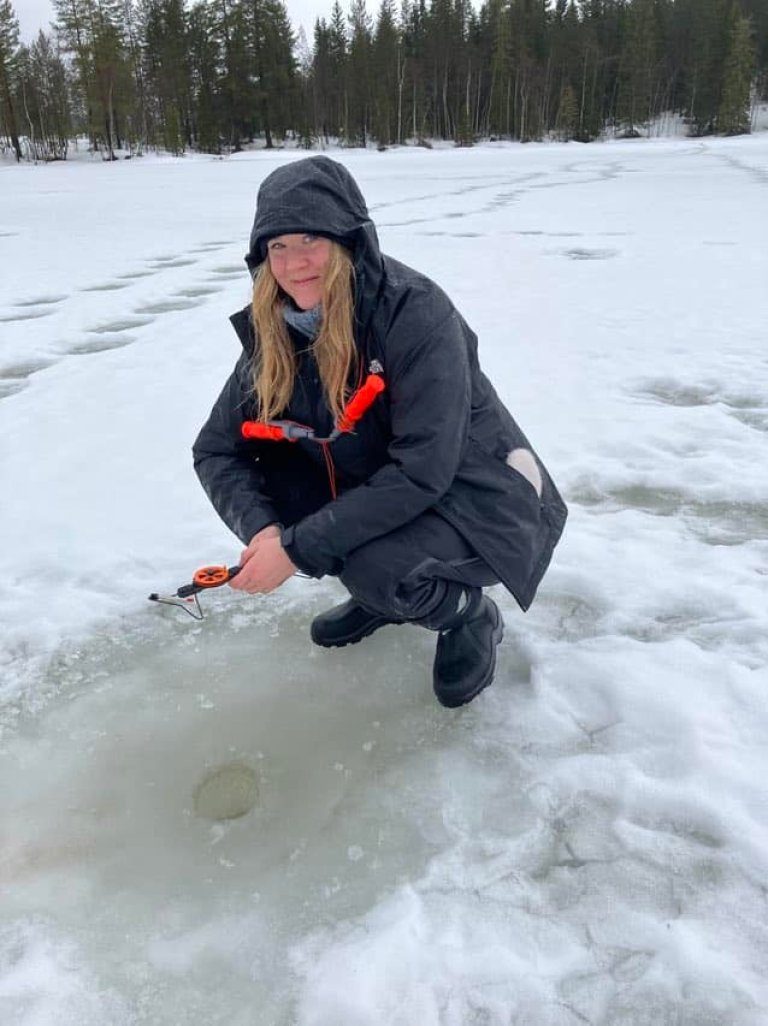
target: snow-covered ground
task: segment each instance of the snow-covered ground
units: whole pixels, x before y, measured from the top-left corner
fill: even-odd
[[[342,595],[337,583],[295,580],[274,597],[248,600],[224,589],[207,597],[205,623],[146,602],[148,592],[173,590],[201,563],[236,561],[240,546],[217,521],[192,473],[188,449],[239,349],[225,316],[248,300],[243,258],[258,181],[289,154],[253,153],[230,159],[143,160],[0,168],[0,471],[2,740],[0,744],[0,1022],[18,1026],[402,1026],[759,1026],[768,1020],[768,136],[731,140],[687,140],[342,154],[367,195],[385,249],[440,280],[480,335],[483,364],[562,487],[572,514],[535,606],[524,617],[501,589],[493,589],[508,624],[495,686],[461,712],[442,710],[429,692],[433,636],[414,628],[388,628],[354,649],[321,652],[308,642],[309,619]],[[223,768],[253,811],[226,823],[204,819],[202,796]]]

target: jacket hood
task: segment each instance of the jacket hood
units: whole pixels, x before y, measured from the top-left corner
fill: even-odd
[[[283,234],[310,233],[329,237],[351,249],[357,274],[365,269],[368,275],[381,271],[382,263],[377,235],[358,185],[348,170],[341,164],[325,156],[315,156],[287,163],[274,171],[262,182],[258,192],[256,213],[250,236],[249,251],[245,259],[252,274],[266,257],[266,243],[272,237]]]

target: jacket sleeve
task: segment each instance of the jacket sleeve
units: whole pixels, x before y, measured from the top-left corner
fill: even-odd
[[[247,356],[243,354],[225,385],[193,446],[194,468],[208,496],[221,519],[243,543],[247,544],[256,533],[269,524],[278,522],[279,518],[265,494],[263,479],[254,456],[254,447],[239,441],[244,408],[250,403]]]
[[[391,440],[388,450],[389,460],[366,481],[282,532],[282,544],[298,567],[316,576],[339,571],[341,562],[350,551],[411,521],[431,507],[448,490],[456,474],[467,437],[471,408],[471,384],[466,341],[459,315],[453,309],[436,324],[421,317],[402,318],[400,325],[392,328],[386,340],[387,366],[385,370],[391,410]],[[408,327],[415,321],[423,327],[419,338]],[[434,325],[424,331],[424,323]]]

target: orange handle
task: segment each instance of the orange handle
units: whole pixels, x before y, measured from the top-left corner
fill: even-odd
[[[338,429],[343,432],[349,432],[353,430],[355,424],[371,406],[379,394],[385,390],[384,378],[376,374],[370,374],[363,385],[351,398],[338,422]]]
[[[285,434],[282,427],[266,424],[254,421],[247,421],[242,424],[241,431],[243,437],[247,439],[255,439],[277,441],[281,441],[285,439]]]

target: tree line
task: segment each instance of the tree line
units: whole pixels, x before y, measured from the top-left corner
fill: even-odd
[[[289,140],[308,148],[333,141],[350,146],[422,143],[437,139],[468,145],[481,138],[529,141],[550,137],[591,141],[607,130],[631,136],[669,114],[683,117],[692,135],[748,133],[753,103],[768,96],[768,2],[759,0],[484,0],[478,10],[467,0],[404,0],[400,9],[387,0],[372,15],[364,0],[352,0],[347,11],[335,0],[328,16],[316,19],[312,43],[294,32],[283,0],[83,0],[54,0],[55,23],[28,45],[20,45],[18,23],[10,0],[0,0],[0,145],[22,159],[65,159],[70,139],[83,135],[105,159],[161,147],[177,155],[192,150],[218,154],[234,152],[257,141],[269,148]]]

